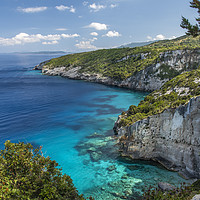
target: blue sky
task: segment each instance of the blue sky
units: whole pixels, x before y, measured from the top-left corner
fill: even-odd
[[[185,31],[180,28],[181,16],[185,16],[193,22],[196,15],[196,11],[189,7],[189,0],[100,0],[0,0],[0,52],[15,52],[57,50],[62,50],[70,52],[76,52],[93,50],[101,48],[110,48],[119,46],[126,43],[171,38],[184,35]]]

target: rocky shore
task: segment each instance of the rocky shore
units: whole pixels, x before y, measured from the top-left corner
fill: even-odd
[[[145,91],[153,91],[160,88],[164,83],[168,81],[175,76],[183,72],[191,70],[197,68],[200,64],[200,49],[196,49],[192,50],[182,50],[168,51],[160,53],[159,58],[156,63],[149,66],[130,77],[122,81],[118,81],[108,77],[106,77],[101,74],[97,73],[81,72],[82,66],[73,67],[75,66],[68,67],[62,66],[53,66],[46,65],[49,61],[42,62],[33,69],[38,70],[42,70],[43,75],[56,76],[60,76],[72,79],[84,80],[103,84],[127,88],[136,90]],[[145,57],[143,54],[143,60]]]
[[[121,116],[119,116],[118,120],[115,124],[115,131],[119,138],[119,147],[121,152],[123,156],[128,156],[134,159],[154,160],[160,163],[168,169],[171,170],[177,171],[185,177],[188,178],[200,178],[200,158],[199,154],[200,150],[200,140],[199,136],[200,132],[200,97],[196,97],[191,99],[187,104],[179,107],[175,109],[168,109],[161,113],[147,118],[139,121],[129,126],[117,128],[120,121]]]

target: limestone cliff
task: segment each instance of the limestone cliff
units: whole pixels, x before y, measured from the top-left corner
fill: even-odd
[[[158,57],[154,63],[149,65],[143,69],[134,73],[134,74],[127,78],[123,80],[116,80],[108,76],[104,76],[103,74],[99,73],[92,73],[88,71],[83,71],[82,66],[78,66],[74,67],[73,65],[67,67],[65,66],[59,66],[45,65],[49,62],[39,64],[40,70],[42,65],[42,73],[46,75],[59,76],[75,79],[85,80],[110,85],[132,89],[144,91],[152,91],[158,89],[166,82],[172,78],[183,72],[191,70],[197,68],[200,64],[200,49],[186,50],[178,50],[161,52]],[[151,55],[142,53],[138,55],[132,55],[132,57],[139,56],[141,60],[145,61]],[[118,60],[118,63],[131,58],[131,56]]]
[[[182,171],[184,174],[188,173],[193,176],[200,178],[200,96],[193,98],[185,105],[183,105],[175,109],[170,108],[159,114],[151,116],[146,119],[140,120],[129,126],[119,128],[116,132],[117,132],[119,139],[120,150],[124,156],[129,156],[134,159],[150,159],[155,160],[166,166],[169,169]],[[120,120],[120,115],[119,118],[115,125],[116,127]]]

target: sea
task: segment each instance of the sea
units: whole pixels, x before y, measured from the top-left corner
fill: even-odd
[[[124,199],[140,199],[144,191],[148,189],[150,185],[154,187],[160,182],[167,182],[174,185],[178,185],[182,182],[187,181],[174,172],[168,171],[156,163],[144,161],[135,161],[121,157],[118,151],[117,140],[114,136],[113,129],[114,124],[119,114],[128,109],[130,105],[137,105],[149,93],[127,90],[84,81],[67,79],[57,76],[50,76],[42,75],[40,71],[33,71],[33,67],[43,61],[60,56],[57,54],[24,54],[16,53],[14,54],[0,54],[0,149],[4,149],[4,144],[7,139],[13,142],[25,142],[30,143],[35,147],[42,146],[43,154],[58,162],[62,172],[70,175],[77,190],[86,197],[92,196],[98,200],[113,199],[117,200]]]

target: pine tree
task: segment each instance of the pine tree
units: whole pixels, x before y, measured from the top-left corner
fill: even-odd
[[[194,0],[190,2],[190,7],[195,8],[196,8],[199,16],[197,19],[196,17],[197,24],[193,25],[189,22],[189,20],[184,17],[182,17],[182,21],[180,26],[185,29],[187,29],[187,30],[186,34],[188,35],[192,35],[193,37],[197,37],[199,34],[200,36],[200,0]]]

